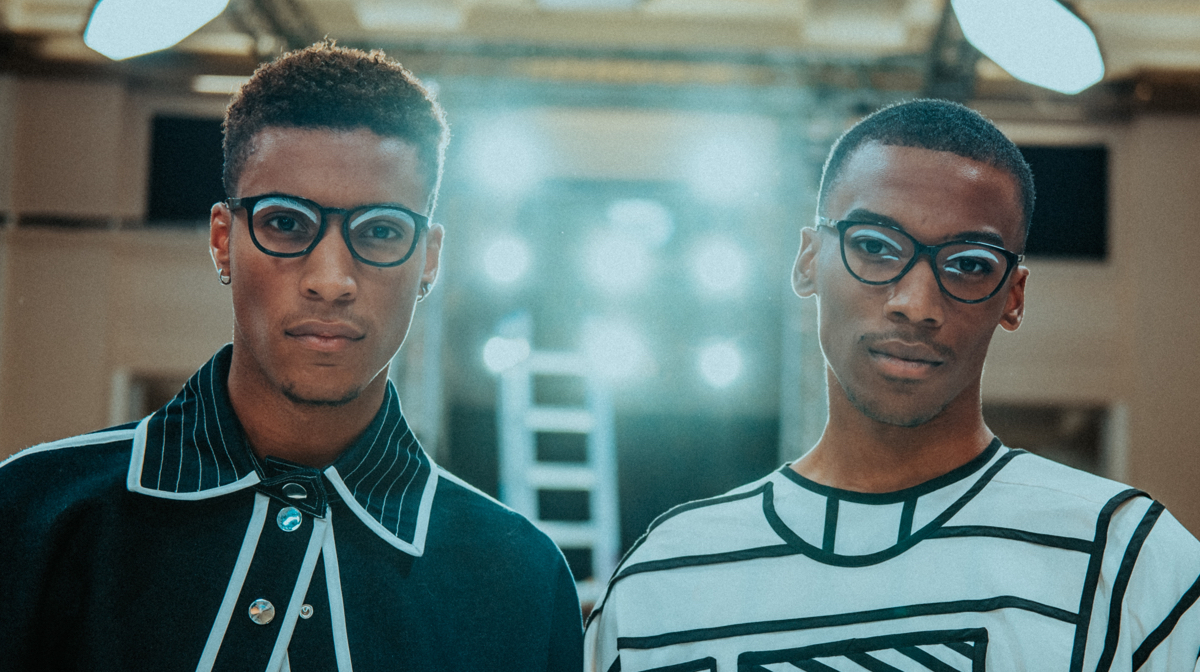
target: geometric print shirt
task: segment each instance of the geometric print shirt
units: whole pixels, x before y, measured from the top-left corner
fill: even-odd
[[[527,520],[437,466],[422,449],[403,418],[395,389],[389,381],[382,406],[364,432],[330,465],[316,469],[272,458],[260,461],[246,443],[226,390],[232,346],[224,347],[192,377],[174,399],[141,422],[29,448],[0,465],[0,670],[265,670],[273,672],[461,669],[574,672],[582,665],[581,623],[573,579],[558,548]]]
[[[914,488],[879,495],[826,487],[798,475],[787,465],[767,477],[722,496],[678,506],[655,521],[618,567],[601,602],[593,609],[585,634],[585,669],[592,671],[728,672],[929,671],[1188,671],[1200,669],[1200,544],[1158,503],[1136,490],[993,442],[980,456],[959,468]]]

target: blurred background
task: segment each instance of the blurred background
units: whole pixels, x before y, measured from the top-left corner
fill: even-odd
[[[229,292],[218,284],[207,251],[207,212],[222,194],[220,118],[230,92],[264,59],[328,36],[347,46],[384,49],[431,85],[446,109],[453,133],[437,220],[447,227],[442,274],[391,369],[410,422],[435,461],[539,520],[563,546],[579,579],[604,578],[616,558],[668,507],[748,482],[803,454],[819,437],[826,413],[824,366],[815,336],[815,306],[792,295],[788,277],[802,227],[811,223],[821,166],[831,141],[861,116],[888,102],[930,95],[960,100],[990,117],[1022,147],[1035,171],[1039,199],[1028,250],[1028,314],[1020,332],[996,334],[984,379],[984,416],[1004,442],[1143,488],[1162,501],[1194,532],[1200,532],[1200,356],[1200,4],[1190,0],[1045,0],[1093,30],[1105,66],[1075,83],[1034,85],[996,49],[1028,54],[1049,48],[1002,37],[984,56],[968,39],[967,4],[940,0],[230,0],[174,47],[114,61],[84,44],[93,0],[0,0],[0,458],[31,445],[139,418],[165,402],[232,333]],[[183,1],[135,8],[125,38],[163,34],[156,5],[191,7]],[[993,3],[1018,20],[1035,0]]]

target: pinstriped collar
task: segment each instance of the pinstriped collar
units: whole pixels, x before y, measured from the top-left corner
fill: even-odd
[[[226,345],[190,378],[176,397],[163,407],[140,422],[136,431],[127,482],[128,490],[166,499],[191,500],[206,499],[257,486],[269,477],[263,466],[250,450],[229,401],[226,384],[233,345]],[[381,408],[361,436],[329,466],[322,470],[326,483],[372,531],[393,546],[413,556],[422,556],[437,477],[437,467],[422,449],[401,414],[398,396],[389,380]]]

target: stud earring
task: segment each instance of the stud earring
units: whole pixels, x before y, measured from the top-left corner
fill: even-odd
[[[426,297],[430,291],[431,287],[431,283],[427,282],[422,282],[420,285],[417,298],[418,301],[422,301]]]

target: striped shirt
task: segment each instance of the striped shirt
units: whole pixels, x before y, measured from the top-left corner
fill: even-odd
[[[724,496],[683,505],[660,517],[619,566],[604,598],[593,611],[585,635],[585,669],[596,671],[860,671],[1194,670],[1200,650],[1200,544],[1161,505],[1136,490],[1000,445],[998,439],[977,459],[928,483],[894,493],[867,494],[829,488],[799,476],[789,466]]]
[[[172,401],[141,422],[31,448],[0,464],[0,637],[0,671],[172,669],[302,671],[469,669],[577,671],[581,658],[581,625],[573,580],[557,547],[526,520],[437,466],[423,450],[402,417],[396,392],[389,382],[382,406],[363,434],[330,465],[320,470],[269,457],[260,461],[246,444],[225,390],[232,347],[227,346],[199,370]]]

